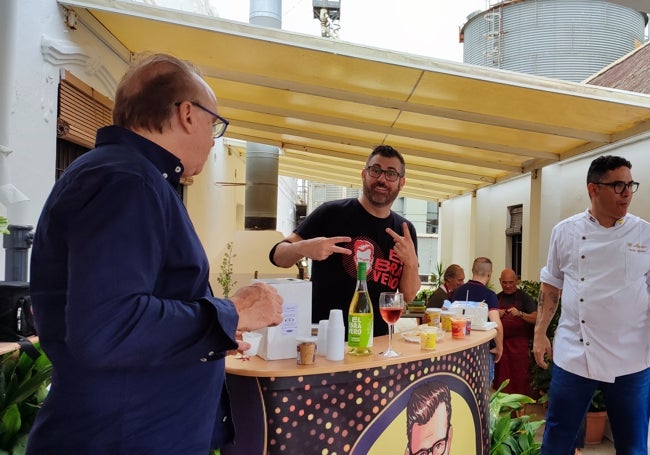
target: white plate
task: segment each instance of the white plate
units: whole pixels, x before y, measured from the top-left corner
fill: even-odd
[[[497,322],[488,321],[481,325],[472,324],[471,329],[472,330],[473,330],[485,331],[493,329],[497,327]]]
[[[405,341],[415,343],[420,343],[420,328],[419,328],[400,333],[400,334]],[[436,339],[438,343],[444,339],[445,333],[442,329],[438,329]]]

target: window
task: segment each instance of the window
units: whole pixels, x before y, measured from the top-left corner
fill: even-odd
[[[506,244],[510,256],[505,259],[516,273],[518,278],[521,278],[522,247],[522,231],[523,205],[517,205],[508,207],[509,215],[509,224],[505,231],[507,238]]]

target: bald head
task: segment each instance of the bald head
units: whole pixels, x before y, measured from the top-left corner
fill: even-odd
[[[502,288],[504,294],[509,295],[514,294],[517,290],[517,276],[515,271],[511,269],[504,269],[501,273],[499,281]]]

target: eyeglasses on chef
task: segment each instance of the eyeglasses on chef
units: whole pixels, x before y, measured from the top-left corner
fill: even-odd
[[[631,182],[615,181],[613,182],[592,182],[598,185],[602,185],[611,187],[616,194],[622,194],[625,189],[626,188],[633,193],[637,191],[639,186],[639,182],[629,181]]]
[[[398,178],[403,176],[397,171],[392,169],[383,170],[379,165],[366,166],[366,170],[370,175],[371,177],[377,179],[383,174],[385,175],[385,179],[390,182],[395,182]]]
[[[226,119],[208,109],[199,103],[194,101],[190,101],[191,104],[212,115],[215,119],[212,124],[212,137],[216,139],[223,136],[230,122]],[[177,102],[174,106],[179,106],[182,102]]]

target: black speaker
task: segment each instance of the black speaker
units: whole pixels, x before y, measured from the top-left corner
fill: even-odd
[[[30,296],[29,293],[29,283],[20,281],[4,281],[0,283],[0,341],[16,341],[29,336],[36,335]]]

